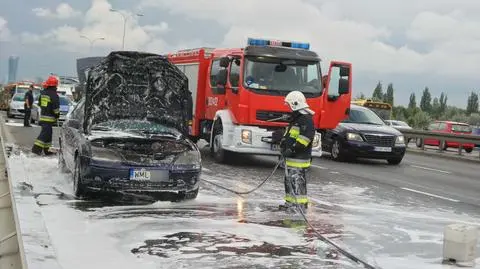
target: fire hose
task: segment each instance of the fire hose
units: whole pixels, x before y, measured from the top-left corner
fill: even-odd
[[[308,219],[305,213],[303,208],[296,203],[296,207],[300,213],[305,222],[318,238],[322,241],[334,247],[335,248],[346,257],[350,259],[356,263],[364,266],[364,268],[375,269],[375,267],[366,262],[352,254],[324,236],[317,230],[315,228]],[[239,195],[239,196],[252,193],[257,190],[265,184],[268,180],[272,178],[274,174],[282,162],[285,162],[283,156],[278,162],[274,168],[271,174],[262,181],[259,185],[252,189],[248,191],[240,192],[221,185],[208,180],[202,179],[203,181],[220,188],[232,193]],[[285,163],[285,176],[288,176],[288,170]],[[290,188],[294,189],[293,183],[290,181]],[[296,194],[294,196],[296,201],[297,199]]]

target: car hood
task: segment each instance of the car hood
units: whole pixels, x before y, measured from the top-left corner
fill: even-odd
[[[194,168],[201,164],[200,154],[195,145],[187,139],[181,137],[163,136],[158,136],[152,137],[132,134],[127,132],[105,132],[93,132],[88,137],[90,142],[91,156],[95,161],[112,162],[119,162],[132,165],[153,166],[161,165],[166,166],[174,165],[181,155],[190,154],[197,154],[197,159],[193,158],[190,163],[185,164],[190,165]]]
[[[347,131],[353,131],[363,133],[371,132],[369,133],[382,133],[394,135],[401,135],[401,132],[400,132],[394,128],[386,125],[373,125],[369,124],[351,123],[341,123],[340,122],[339,127]]]
[[[185,134],[188,132],[188,121],[193,109],[190,102],[191,94],[189,90],[187,77],[174,65],[168,61],[166,57],[154,54],[137,52],[122,51],[111,53],[99,63],[90,69],[85,90],[85,113],[84,130],[88,133],[93,125],[104,122],[127,119],[132,120],[147,120],[173,127]]]
[[[10,105],[12,108],[16,108],[21,107],[23,108],[24,104],[24,102],[22,101],[11,101]]]

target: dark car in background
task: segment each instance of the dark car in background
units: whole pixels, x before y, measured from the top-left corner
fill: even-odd
[[[333,159],[338,161],[351,160],[356,158],[383,159],[387,160],[389,164],[400,164],[403,158],[406,150],[404,137],[401,132],[385,124],[383,120],[375,113],[367,108],[352,104],[350,110],[348,118],[339,123],[336,128],[326,132],[322,141],[322,149],[327,152],[330,152]]]
[[[185,107],[184,100],[189,94],[187,80],[184,74],[162,56],[154,54],[134,52],[113,52],[89,71],[85,89],[85,95],[68,115],[60,131],[59,142],[59,163],[62,168],[72,172],[74,194],[78,197],[86,196],[93,191],[111,191],[130,194],[145,194],[161,200],[174,200],[195,199],[198,193],[201,170],[201,156],[197,145],[188,139],[188,116],[192,107]]]

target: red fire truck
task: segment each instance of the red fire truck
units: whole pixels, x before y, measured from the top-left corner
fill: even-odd
[[[352,63],[332,61],[327,74],[322,76],[321,60],[315,52],[311,51],[309,43],[303,43],[249,38],[246,48],[201,48],[178,51],[167,55],[168,59],[184,72],[188,78],[193,101],[193,117],[190,133],[192,140],[197,141],[203,139],[209,142],[212,155],[217,162],[224,162],[235,153],[262,155],[279,155],[279,145],[272,143],[272,132],[287,125],[289,110],[284,101],[285,96],[292,90],[298,90],[304,93],[308,103],[315,112],[314,118],[317,131],[313,144],[313,156],[321,157],[321,137],[324,130],[335,128],[339,122],[348,115],[351,99],[352,75]]]

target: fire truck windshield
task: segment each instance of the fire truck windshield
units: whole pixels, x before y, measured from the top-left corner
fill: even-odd
[[[305,61],[267,57],[249,57],[245,60],[244,77],[244,86],[248,89],[260,94],[280,95],[284,95],[293,90],[297,90],[303,92],[306,97],[320,96],[322,90],[320,81],[321,73],[319,61]]]

